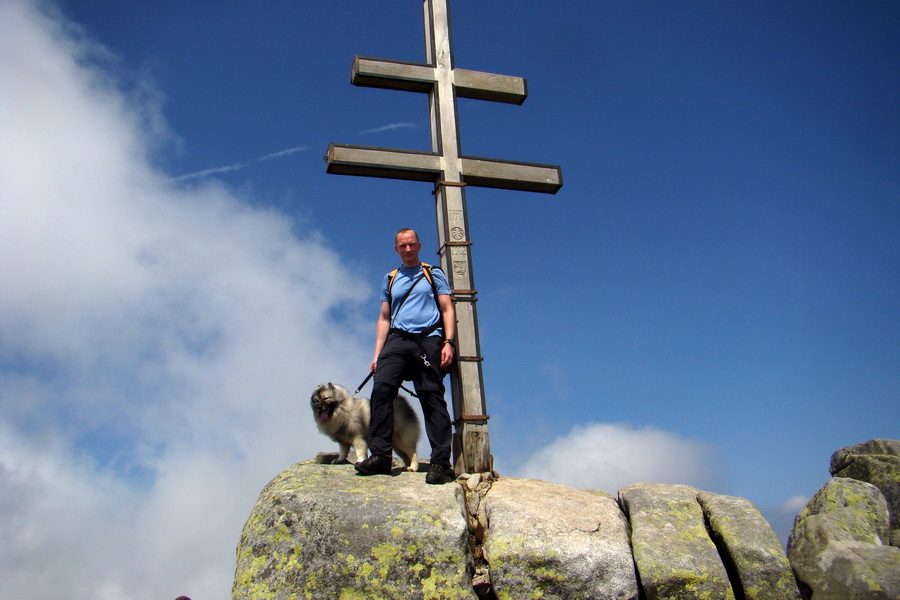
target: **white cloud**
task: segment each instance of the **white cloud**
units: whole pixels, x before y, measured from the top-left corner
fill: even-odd
[[[533,455],[520,470],[521,476],[560,483],[581,489],[598,489],[613,494],[626,485],[637,482],[671,483],[686,484],[708,489],[719,482],[720,476],[712,448],[700,442],[681,438],[674,434],[651,427],[636,428],[621,424],[590,423],[576,426],[566,435],[556,439]]]
[[[303,233],[281,213],[258,209],[212,181],[186,189],[152,167],[146,156],[167,141],[155,105],[137,102],[97,62],[104,54],[57,17],[41,13],[27,0],[0,0],[0,287],[0,572],[5,596],[56,599],[158,599],[186,594],[197,600],[228,598],[239,531],[264,483],[287,465],[334,445],[314,430],[306,399],[315,385],[328,379],[353,384],[370,358],[369,325],[331,319],[336,307],[359,307],[372,290],[346,269],[315,232]],[[302,150],[298,147],[259,160]]]
[[[805,508],[810,499],[808,496],[796,495],[787,499],[779,508],[780,511],[795,516],[804,508]]]
[[[768,507],[760,507],[763,515],[770,524],[782,543],[785,547],[789,537],[796,517],[809,501],[811,497],[800,495],[794,495],[787,499],[780,505],[774,508]]]

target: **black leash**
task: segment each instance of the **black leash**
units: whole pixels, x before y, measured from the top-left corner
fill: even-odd
[[[375,371],[371,371],[355,391],[353,395],[356,396],[360,391],[368,382],[373,376]]]
[[[370,372],[359,386],[355,391],[353,395],[356,396],[360,391],[368,382],[373,376],[375,372]],[[406,392],[413,397],[418,398],[418,395],[401,384],[400,387],[402,389]]]

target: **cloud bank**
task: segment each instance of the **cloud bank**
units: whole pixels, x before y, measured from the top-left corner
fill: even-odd
[[[681,438],[674,434],[652,427],[637,428],[621,424],[590,423],[575,426],[569,433],[556,439],[533,455],[520,470],[522,476],[560,483],[581,489],[597,489],[613,494],[626,485],[637,482],[675,483],[691,485],[705,489],[715,488],[720,482],[720,468],[712,448],[700,442]]]
[[[1,0],[0,5],[0,296],[0,563],[4,597],[158,599],[186,594],[197,600],[229,597],[239,531],[263,484],[282,468],[332,445],[314,430],[306,402],[312,387],[323,380],[349,381],[370,358],[370,330],[352,317],[373,290],[345,267],[320,236],[278,213],[260,209],[211,180],[188,188],[152,166],[152,152],[168,143],[158,108],[111,75],[111,53],[84,38],[76,27],[24,0]]]

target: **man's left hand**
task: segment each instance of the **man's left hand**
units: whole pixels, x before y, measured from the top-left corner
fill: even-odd
[[[441,368],[446,369],[452,364],[454,357],[454,349],[452,345],[448,343],[444,343],[442,347],[441,354]]]

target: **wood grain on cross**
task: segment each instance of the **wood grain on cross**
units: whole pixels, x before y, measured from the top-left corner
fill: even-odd
[[[560,168],[555,166],[464,156],[460,149],[456,98],[461,97],[521,105],[528,94],[524,78],[454,68],[448,0],[423,0],[426,44],[426,63],[417,63],[355,56],[351,80],[353,85],[429,93],[433,151],[427,152],[335,144],[330,144],[326,155],[327,173],[393,178],[434,183],[440,261],[449,281],[457,316],[457,360],[450,372],[454,415],[454,459],[457,472],[478,473],[492,470],[484,392],[471,254],[464,187],[474,186],[549,193],[556,193],[562,185]]]

